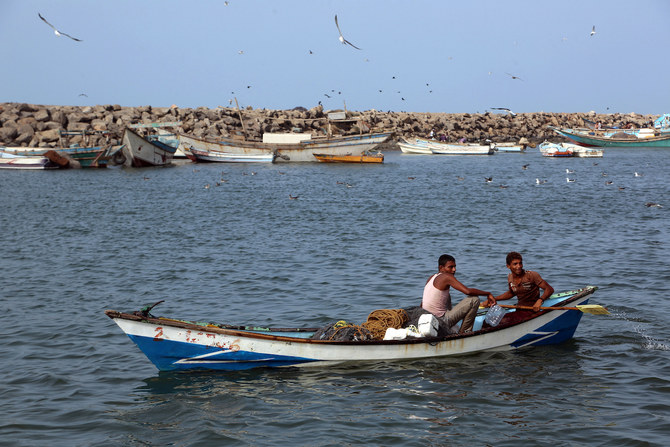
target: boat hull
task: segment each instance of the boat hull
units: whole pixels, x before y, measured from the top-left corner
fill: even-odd
[[[13,153],[0,152],[0,169],[17,170],[38,170],[57,169],[60,167],[44,156],[38,155],[29,156],[12,154]]]
[[[427,140],[416,138],[410,141],[404,140],[398,143],[402,151],[408,153],[432,154],[437,155],[490,155],[494,154],[494,148],[490,145],[484,145],[464,143],[445,143],[432,140]]]
[[[108,156],[108,148],[99,146],[97,147],[65,147],[52,149],[46,148],[30,148],[14,147],[1,149],[5,152],[18,155],[31,156],[41,156],[49,151],[53,151],[60,155],[64,155],[67,158],[73,160],[78,163],[78,167],[87,168],[103,168],[107,167]]]
[[[188,158],[195,162],[205,163],[209,163],[213,162],[218,163],[273,163],[275,158],[273,153],[253,155],[251,154],[234,154],[215,151],[203,151],[191,148],[189,152]]]
[[[162,143],[159,141],[149,141],[130,129],[126,129],[124,133],[123,140],[124,146],[120,149],[125,157],[123,165],[127,167],[138,167],[163,166],[171,164],[176,148]]]
[[[390,361],[441,357],[487,351],[505,351],[528,347],[560,343],[573,337],[582,315],[579,310],[554,310],[538,313],[535,317],[517,324],[481,329],[469,334],[435,338],[378,341],[342,341],[316,340],[309,338],[317,329],[271,329],[226,326],[136,315],[109,310],[105,313],[129,336],[156,367],[162,371],[206,370],[241,370],[260,367],[314,366],[347,362]],[[586,303],[597,288],[590,286],[579,290],[560,294],[546,303],[559,302],[572,306]],[[475,329],[481,328],[484,316],[477,317]]]
[[[632,133],[630,138],[623,139],[610,136],[598,136],[595,131],[591,132],[580,132],[572,129],[559,128],[548,126],[554,131],[560,135],[570,139],[582,146],[589,147],[665,147],[670,148],[670,132],[665,132],[658,136],[651,137],[639,138]]]
[[[365,134],[342,137],[308,140],[297,143],[272,143],[254,142],[229,138],[225,138],[215,142],[180,134],[180,147],[187,155],[191,148],[206,151],[217,151],[231,154],[250,155],[266,155],[270,153],[276,155],[275,162],[315,162],[314,153],[325,153],[335,155],[360,155],[375,148],[389,139],[393,133],[378,133],[376,134]]]
[[[385,157],[381,154],[372,154],[350,155],[342,155],[320,154],[313,154],[317,161],[327,163],[383,163]]]

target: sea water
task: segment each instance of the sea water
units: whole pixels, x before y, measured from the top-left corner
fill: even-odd
[[[398,445],[403,446],[448,445],[665,445],[670,437],[669,301],[670,151],[659,149],[610,149],[602,159],[547,159],[535,149],[523,154],[498,154],[491,156],[413,156],[389,151],[383,165],[277,164],[260,165],[180,164],[170,168],[85,170],[45,172],[0,172],[2,266],[0,370],[0,446]],[[536,270],[558,291],[592,285],[600,287],[589,303],[607,306],[610,316],[584,315],[573,340],[559,345],[525,350],[403,362],[376,362],[327,368],[263,370],[225,373],[160,373],[104,313],[105,309],[131,311],[163,299],[152,313],[179,318],[237,324],[315,327],[342,320],[361,324],[372,310],[418,305],[426,279],[437,270],[437,258],[445,252],[457,258],[457,278],[466,285],[502,294],[506,288],[505,254],[511,250],[522,252],[526,269]],[[567,183],[565,169],[575,170],[573,183]],[[646,207],[648,201],[665,207]]]

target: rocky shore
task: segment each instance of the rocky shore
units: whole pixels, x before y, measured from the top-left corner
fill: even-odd
[[[586,127],[585,121],[601,122],[603,126],[624,126],[630,124],[636,127],[650,126],[657,115],[576,113],[530,113],[510,114],[486,113],[480,114],[458,113],[383,112],[374,110],[346,112],[346,120],[335,121],[327,119],[333,111],[325,111],[321,106],[309,109],[299,107],[289,110],[216,108],[142,107],[124,107],[117,105],[77,106],[54,106],[17,103],[0,103],[0,146],[20,146],[52,148],[61,146],[60,131],[98,131],[85,143],[90,145],[119,144],[126,126],[134,124],[160,122],[181,122],[179,126],[171,130],[198,137],[213,138],[224,136],[246,135],[249,139],[261,139],[263,132],[308,132],[324,135],[330,126],[333,134],[353,134],[370,131],[393,131],[397,137],[427,136],[433,129],[437,135],[446,134],[450,142],[463,138],[473,142],[489,140],[497,142],[517,142],[524,138],[532,145],[546,140],[561,141],[560,137],[546,126],[550,125],[564,127]],[[68,144],[84,143],[82,136],[69,139]]]

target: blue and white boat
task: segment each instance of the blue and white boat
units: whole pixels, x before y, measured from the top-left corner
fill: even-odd
[[[486,313],[477,316],[473,332],[462,335],[455,334],[442,337],[407,338],[402,340],[337,341],[312,337],[319,328],[266,328],[251,326],[239,326],[156,317],[149,313],[150,307],[142,311],[126,313],[113,310],[104,311],[137,345],[155,366],[162,371],[211,370],[242,370],[260,367],[315,367],[349,362],[390,361],[442,357],[488,351],[504,351],[560,343],[572,338],[583,314],[577,306],[586,304],[598,287],[588,286],[580,289],[555,294],[545,302],[545,306],[562,306],[530,314],[529,318],[520,322],[482,328]]]

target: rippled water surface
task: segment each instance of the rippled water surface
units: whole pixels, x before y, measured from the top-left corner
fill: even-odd
[[[537,152],[461,157],[388,154],[382,166],[301,164],[251,165],[181,165],[159,169],[74,170],[58,172],[0,172],[2,265],[0,371],[0,446],[398,445],[573,445],[662,446],[670,439],[670,374],[669,359],[670,154],[667,150],[610,149],[602,159],[545,159]],[[483,354],[435,360],[348,365],[329,369],[258,370],[232,373],[161,374],[104,313],[104,309],[132,310],[164,298],[155,314],[195,320],[314,327],[342,319],[360,324],[372,310],[417,305],[426,279],[435,269],[438,255],[448,252],[457,258],[459,279],[467,285],[503,293],[506,281],[505,254],[512,249],[523,252],[525,267],[538,271],[558,291],[591,284],[601,287],[590,302],[608,306],[611,316],[585,315],[574,339],[561,345],[511,353]],[[646,201],[662,203],[664,208],[646,207]]]

